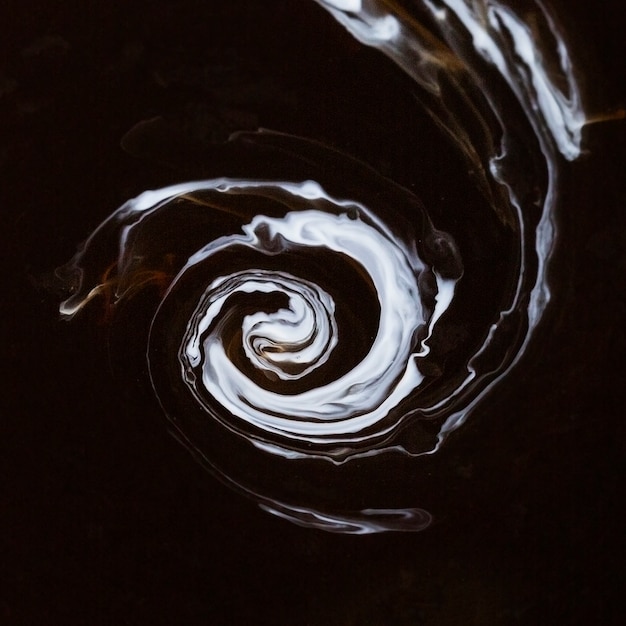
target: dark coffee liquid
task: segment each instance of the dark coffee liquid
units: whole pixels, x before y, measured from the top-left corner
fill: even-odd
[[[456,66],[441,67],[437,79],[452,119],[444,118],[426,88],[378,51],[358,43],[315,3],[186,3],[179,5],[102,7],[93,14],[49,6],[20,19],[2,81],[2,102],[8,121],[2,166],[9,184],[6,252],[16,263],[10,300],[22,308],[5,307],[10,329],[8,406],[10,458],[22,486],[9,507],[9,563],[16,562],[3,606],[9,623],[55,615],[65,623],[153,622],[159,614],[168,622],[222,621],[227,614],[237,623],[455,623],[471,613],[479,623],[577,623],[587,614],[609,623],[614,516],[610,502],[617,493],[619,405],[623,262],[617,167],[624,144],[619,120],[584,127],[584,158],[570,163],[555,140],[548,156],[541,141],[552,141],[549,126],[536,128],[497,70],[485,64],[483,101]],[[416,364],[424,380],[402,398],[383,435],[370,424],[357,434],[363,449],[342,432],[332,443],[298,441],[223,417],[207,429],[196,403],[176,381],[180,344],[205,266],[195,266],[153,323],[154,311],[204,235],[238,237],[257,214],[282,219],[272,199],[238,197],[227,211],[192,208],[193,220],[152,222],[131,247],[124,275],[120,270],[119,232],[110,231],[92,250],[99,271],[41,275],[64,262],[115,208],[148,189],[219,176],[250,180],[320,180],[331,198],[365,202],[399,243],[456,285],[449,307],[433,327],[429,354]],[[241,320],[259,309],[270,316],[288,305],[286,294],[249,300],[233,296],[226,353],[263,388],[294,396],[350,371],[366,358],[383,313],[374,282],[357,260],[307,253],[284,236],[265,240],[264,269],[301,275],[312,284],[319,276],[340,311],[338,343],[307,384],[259,373],[242,348]],[[605,61],[594,39],[612,42],[608,20],[578,21],[555,7],[559,33],[567,43],[587,117],[614,117],[624,96],[611,87],[618,43]],[[419,353],[443,287],[430,270],[414,276],[425,319],[410,336],[411,353]],[[262,128],[314,140],[339,153],[329,162],[310,146],[265,144],[250,136],[228,143],[230,133]],[[531,19],[536,49],[555,76],[555,33]],[[58,324],[53,290],[62,301],[81,293],[91,299],[70,325]],[[513,187],[519,208],[489,170],[489,158],[507,130],[512,138],[498,176]],[[246,272],[247,248],[220,252],[220,274]],[[425,529],[359,540],[303,529],[281,520],[343,533]],[[554,230],[548,250],[539,249],[537,234],[548,198]],[[432,449],[448,416],[459,413],[457,427],[436,454],[417,456]],[[468,156],[462,136],[450,137],[443,123],[466,132],[479,157]],[[200,470],[168,434],[171,430],[215,476]],[[471,391],[457,406],[455,393],[474,370]],[[396,186],[413,196],[411,211],[398,206]],[[589,85],[597,66],[607,72],[598,81],[606,99]],[[353,207],[333,214],[367,222]],[[286,268],[276,260],[287,247],[290,260]],[[551,166],[560,172],[549,195]],[[543,284],[548,298],[532,297]]]

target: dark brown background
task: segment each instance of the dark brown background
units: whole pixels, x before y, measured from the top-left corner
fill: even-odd
[[[428,131],[412,118],[413,105],[400,76],[385,71],[385,60],[351,42],[313,2],[82,2],[5,2],[0,8],[0,254],[2,258],[0,420],[0,618],[1,624],[383,624],[622,624],[623,559],[624,351],[626,242],[623,167],[626,150],[624,122],[603,122],[587,127],[588,155],[567,169],[560,220],[554,303],[543,329],[523,361],[436,458],[414,463],[416,503],[433,512],[436,521],[426,533],[348,537],[301,529],[265,513],[206,474],[168,434],[162,417],[140,380],[123,384],[110,371],[103,330],[59,323],[49,271],[69,258],[79,242],[120,203],[146,189],[189,177],[202,169],[188,155],[195,142],[223,140],[231,130],[261,126],[315,136],[342,146],[407,184],[416,168],[433,184],[419,191],[434,203],[442,184],[454,195],[454,182],[441,180],[446,150],[419,153],[410,136]],[[599,117],[626,104],[622,18],[618,1],[564,7],[577,63],[585,77],[590,110]],[[140,120],[166,114],[178,132],[171,151],[140,159],[119,147],[122,136]],[[186,147],[175,157],[177,142]]]

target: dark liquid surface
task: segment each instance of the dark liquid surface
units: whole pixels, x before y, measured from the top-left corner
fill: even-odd
[[[207,147],[236,131],[263,127],[313,137],[351,153],[419,195],[443,229],[455,227],[452,207],[471,205],[463,162],[416,107],[409,84],[382,56],[357,44],[312,3],[295,10],[290,3],[225,3],[181,4],[72,10],[62,5],[14,9],[5,23],[1,108],[6,127],[0,144],[2,173],[2,254],[8,271],[2,307],[4,341],[2,436],[5,488],[2,541],[4,573],[0,598],[3,623],[80,623],[537,624],[618,623],[617,581],[622,570],[618,541],[623,445],[624,315],[624,191],[620,172],[625,154],[623,121],[588,126],[587,157],[567,167],[563,180],[551,307],[523,360],[434,457],[385,460],[343,476],[341,485],[357,500],[368,482],[385,488],[396,500],[429,510],[435,521],[425,533],[348,537],[300,528],[266,513],[207,474],[172,437],[145,377],[143,336],[112,334],[97,310],[71,326],[58,322],[54,280],[47,272],[68,260],[75,248],[117,205],[147,189],[212,174]],[[599,115],[625,104],[616,20],[591,14],[565,15],[573,50]],[[289,494],[312,488],[288,464],[281,479]],[[317,486],[319,500],[341,501],[330,471]],[[162,116],[168,124],[150,133],[127,133],[140,122]],[[131,305],[121,315],[142,316],[142,308]]]

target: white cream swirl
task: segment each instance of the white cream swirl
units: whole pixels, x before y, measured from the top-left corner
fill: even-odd
[[[123,299],[140,273],[143,229],[159,215],[181,210],[180,202],[207,204],[218,208],[220,195],[269,199],[289,209],[280,217],[257,215],[241,227],[242,233],[220,236],[191,254],[177,275],[183,277],[197,266],[219,267],[218,257],[283,258],[282,266],[290,268],[293,254],[314,255],[330,273],[340,264],[348,264],[365,278],[378,306],[377,330],[365,355],[355,366],[335,377],[337,368],[328,368],[311,388],[294,392],[289,383],[303,380],[327,364],[337,343],[348,342],[355,328],[339,328],[335,316],[336,300],[321,286],[291,271],[254,267],[209,278],[189,315],[178,353],[181,376],[203,411],[264,449],[286,456],[321,456],[339,461],[368,451],[398,426],[398,419],[388,420],[400,404],[418,389],[425,377],[420,370],[420,361],[429,355],[428,341],[436,323],[452,302],[455,286],[463,271],[452,237],[434,229],[423,233],[425,241],[435,238],[441,256],[431,253],[430,266],[420,257],[414,244],[406,245],[372,211],[360,202],[333,198],[317,182],[257,181],[219,179],[195,182],[147,192],[122,207],[88,242],[87,251],[111,228],[119,235],[118,284],[127,284],[116,296]],[[101,286],[74,294],[62,304],[61,311],[68,318],[105,287]],[[268,310],[247,310],[245,297],[260,295],[262,303],[270,303],[281,297],[285,304],[264,304]],[[341,301],[349,299],[354,286],[345,283]],[[164,299],[178,286],[179,279],[174,277]],[[246,357],[249,371],[243,371],[238,354]],[[430,286],[426,294],[420,284],[428,275]],[[316,277],[322,285],[328,279],[323,275]]]
[[[258,216],[243,228],[245,236],[219,241],[192,258],[193,263],[235,243],[275,254],[278,240],[281,252],[300,247],[330,251],[347,257],[362,267],[372,281],[380,306],[378,331],[365,358],[343,376],[301,393],[287,394],[265,389],[252,381],[233,364],[223,345],[218,321],[227,298],[237,292],[283,293],[289,297],[289,306],[272,313],[256,313],[243,319],[243,340],[246,354],[255,366],[284,380],[302,377],[327,360],[328,352],[339,341],[333,316],[334,304],[328,294],[308,283],[288,274],[257,271],[240,273],[215,279],[205,293],[190,322],[180,354],[188,381],[198,398],[206,391],[231,414],[264,431],[313,444],[330,440],[339,443],[348,436],[352,438],[384,419],[395,406],[419,386],[424,377],[419,371],[418,358],[429,353],[426,344],[415,352],[414,337],[427,323],[416,279],[425,268],[422,262],[394,242],[389,233],[367,224],[357,216],[337,215],[309,210],[289,213],[279,220]],[[281,185],[283,189],[300,192],[305,187],[307,197],[334,202],[318,185],[308,182],[301,187]],[[451,300],[454,281],[441,280],[446,301],[439,301],[442,313]],[[306,361],[300,348],[303,340],[308,348],[318,347],[324,350]],[[284,369],[286,364],[309,367],[295,374]],[[354,210],[364,213],[366,208],[354,206]],[[303,331],[304,339],[293,335]]]
[[[227,176],[232,159],[222,177],[183,183],[143,193],[120,208],[96,230],[61,273],[69,293],[59,310],[68,320],[94,299],[102,298],[111,311],[151,284],[162,290],[151,303],[148,356],[152,385],[179,438],[226,483],[254,498],[266,511],[305,526],[358,534],[388,530],[421,530],[430,523],[430,513],[414,507],[333,508],[269,495],[259,476],[240,477],[235,465],[240,454],[265,472],[270,460],[281,468],[297,459],[344,472],[349,460],[370,458],[389,450],[412,456],[432,454],[521,357],[550,300],[549,265],[556,239],[555,214],[561,165],[579,156],[585,119],[575,74],[561,28],[540,1],[526,14],[496,0],[315,0],[359,41],[384,53],[415,82],[417,98],[443,135],[464,156],[478,200],[454,209],[457,232],[445,233],[432,224],[437,221],[411,192],[382,177],[362,163],[311,140],[265,131],[233,135],[226,147],[244,161],[275,159],[290,175],[275,175],[280,168],[259,166],[248,176]]]

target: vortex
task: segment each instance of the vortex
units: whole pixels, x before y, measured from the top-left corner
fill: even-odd
[[[304,526],[347,533],[424,529],[431,521],[430,513],[414,507],[339,505],[308,493],[356,459],[372,464],[383,451],[415,456],[434,453],[494,385],[509,372],[524,351],[550,299],[548,268],[556,236],[554,214],[558,198],[558,177],[563,161],[579,156],[584,115],[566,44],[554,18],[539,2],[524,16],[501,2],[451,0],[411,3],[369,0],[317,0],[356,39],[381,51],[414,80],[417,98],[446,141],[452,141],[468,166],[468,201],[442,229],[418,197],[351,156],[311,139],[267,131],[236,133],[224,146],[223,177],[183,183],[139,195],[112,214],[59,272],[70,294],[59,307],[63,318],[71,318],[93,300],[103,301],[108,313],[141,294],[150,310],[147,355],[152,386],[179,439],[221,479],[256,500],[264,510]],[[294,463],[308,478],[293,486],[285,477]],[[229,176],[233,162],[250,164],[249,176]]]

